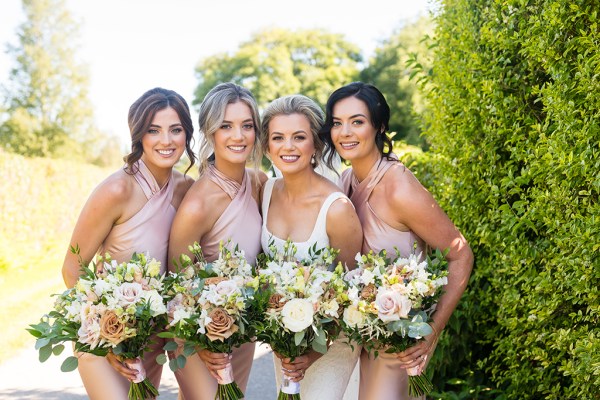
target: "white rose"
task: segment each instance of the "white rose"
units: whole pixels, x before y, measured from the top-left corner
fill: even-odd
[[[407,318],[407,317],[412,305],[408,298],[395,291],[381,288],[380,289],[377,294],[375,302],[378,309],[378,315],[381,320],[385,322],[395,321],[401,318]]]
[[[306,299],[293,299],[287,302],[286,302],[281,311],[282,321],[286,328],[293,332],[300,332],[312,325],[314,312],[312,303]]]
[[[150,305],[151,315],[154,317],[163,314],[165,314],[167,310],[162,297],[156,290],[153,290],[144,292],[143,297],[145,299],[146,303]]]
[[[359,309],[357,304],[352,304],[345,309],[343,315],[343,319],[346,324],[351,327],[355,327],[359,328],[363,327],[365,322],[365,318],[363,314]]]
[[[130,305],[135,304],[142,298],[143,290],[142,286],[138,283],[134,282],[126,282],[121,285],[115,289],[113,293],[119,304],[125,307]]]

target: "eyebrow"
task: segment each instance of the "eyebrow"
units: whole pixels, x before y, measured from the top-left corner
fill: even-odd
[[[242,121],[242,123],[245,123],[250,122],[254,123],[254,120],[252,118],[248,118],[248,119]],[[221,122],[224,123],[231,123],[234,121],[230,121],[225,119]]]
[[[173,124],[168,127],[170,128],[180,126],[182,126],[182,124],[180,123],[175,123],[177,124]],[[155,124],[150,124],[150,127],[154,127],[159,128],[162,126]]]
[[[298,130],[291,133],[292,135],[299,134],[307,134],[307,132],[303,130]],[[270,132],[270,135],[276,135],[274,134],[284,135],[284,133],[276,131],[272,132]]]
[[[367,118],[367,116],[361,113],[359,113],[357,114],[352,115],[348,118],[352,119],[353,118],[360,117]],[[335,115],[331,117],[334,119],[340,119],[340,117],[336,117]]]

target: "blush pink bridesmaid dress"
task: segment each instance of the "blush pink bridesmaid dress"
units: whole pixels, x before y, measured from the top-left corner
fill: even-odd
[[[364,235],[362,252],[366,253],[372,249],[376,254],[384,248],[387,252],[388,257],[395,257],[397,247],[402,256],[407,256],[413,251],[413,247],[416,242],[418,247],[414,250],[418,255],[425,247],[424,241],[411,231],[400,231],[392,227],[380,218],[371,207],[368,201],[373,190],[392,165],[398,165],[399,161],[393,161],[383,158],[371,169],[368,176],[360,183],[350,167],[342,173],[341,182],[344,192],[348,194],[355,207],[362,226]],[[415,399],[408,395],[408,377],[405,369],[400,368],[401,363],[394,355],[382,353],[376,358],[363,349],[360,359],[360,371],[359,400],[396,400]]]
[[[231,198],[231,202],[217,221],[209,233],[204,236],[200,242],[205,257],[209,262],[218,259],[220,241],[226,242],[231,239],[232,244],[237,244],[239,249],[244,251],[246,258],[250,264],[254,264],[256,257],[261,250],[260,237],[262,219],[256,202],[252,195],[252,181],[248,171],[245,172],[241,185],[234,180],[224,175],[211,164],[207,171],[208,177],[222,189]],[[188,357],[185,367],[176,371],[175,375],[180,387],[180,398],[187,400],[214,400],[218,384],[198,355]],[[248,343],[232,350],[232,363],[234,378],[241,390],[245,392],[250,374],[255,348],[255,343]]]
[[[97,253],[103,255],[108,252],[115,261],[122,262],[129,260],[134,252],[145,253],[161,262],[161,272],[165,272],[167,267],[167,251],[170,229],[176,210],[171,204],[174,188],[172,181],[172,175],[164,186],[160,187],[143,161],[139,160],[133,168],[138,171],[133,175],[143,191],[148,201],[140,211],[127,221],[112,228]],[[116,371],[104,357],[95,356],[88,353],[79,354],[79,364],[78,369],[88,395],[91,400],[127,400],[130,382]],[[164,339],[154,337],[149,352],[143,357],[143,363],[149,380],[158,390],[162,372],[162,366],[156,362],[156,357],[163,352]]]

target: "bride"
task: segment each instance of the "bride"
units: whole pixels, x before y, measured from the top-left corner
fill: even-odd
[[[262,200],[262,222],[261,242],[264,253],[269,253],[269,244],[273,243],[280,248],[288,238],[297,246],[296,258],[301,259],[309,256],[308,251],[316,242],[318,248],[330,246],[340,251],[337,260],[349,268],[354,268],[356,254],[360,251],[362,242],[362,230],[357,215],[351,202],[333,182],[315,171],[323,155],[324,143],[317,137],[324,120],[324,113],[314,101],[303,95],[292,95],[279,98],[270,103],[263,112],[261,142],[263,149],[283,178],[270,178],[263,187]],[[353,350],[343,339],[337,339],[325,355],[313,351],[294,359],[275,357],[276,384],[281,385],[283,367],[294,382],[302,380],[300,396],[304,400],[329,399],[342,399],[361,351],[356,345]]]

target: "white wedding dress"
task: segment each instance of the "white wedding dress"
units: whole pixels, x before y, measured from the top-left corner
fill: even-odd
[[[362,348],[355,345],[353,350],[346,342],[346,338],[342,337],[332,343],[327,352],[307,369],[304,377],[300,382],[300,395],[303,400],[356,400],[358,396],[358,374],[354,372]],[[329,239],[326,232],[326,217],[328,209],[333,202],[341,198],[348,198],[342,192],[334,192],[328,196],[322,205],[312,232],[308,240],[304,242],[294,242],[297,248],[296,258],[301,259],[309,257],[308,249],[316,243],[318,248],[329,246]],[[285,240],[276,237],[269,232],[267,228],[268,212],[273,186],[276,179],[272,178],[265,183],[263,196],[262,209],[263,219],[261,237],[261,242],[263,250],[266,254],[270,254],[269,243],[274,244],[278,250],[282,250]],[[278,391],[282,382],[281,364],[279,358],[274,355],[275,376]]]

